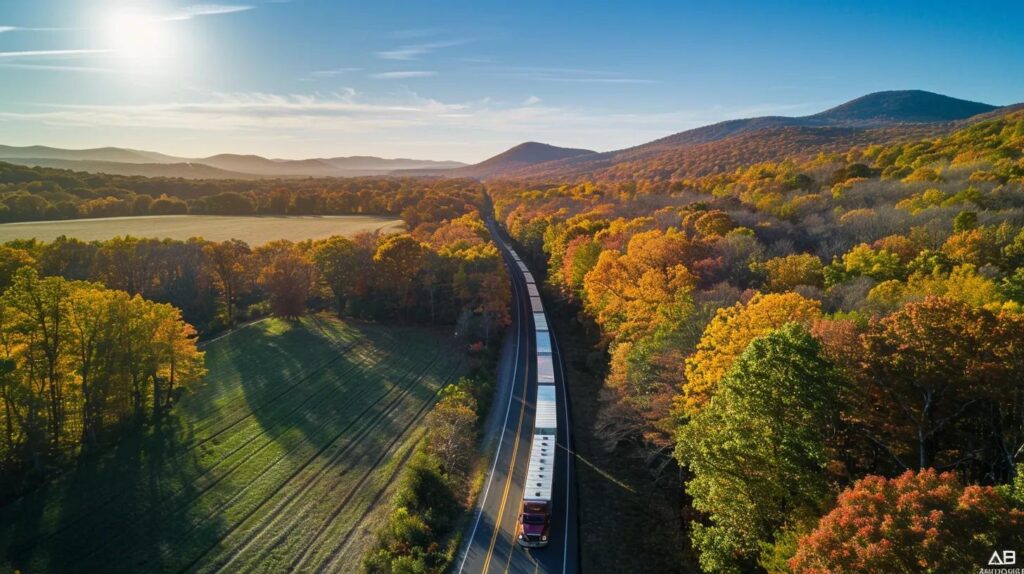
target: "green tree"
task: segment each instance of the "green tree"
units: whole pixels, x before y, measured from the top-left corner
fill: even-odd
[[[972,230],[978,227],[978,216],[976,212],[972,211],[962,211],[953,219],[953,228],[955,233],[958,233]]]
[[[709,524],[694,524],[693,543],[699,552],[701,567],[708,572],[740,572],[753,566],[769,549],[779,532],[790,522],[818,512],[829,494],[823,471],[830,457],[825,441],[837,417],[840,379],[833,365],[825,358],[818,342],[801,325],[789,324],[752,342],[719,385],[718,393],[678,434],[676,457],[694,476],[686,485],[695,509],[707,514]]]

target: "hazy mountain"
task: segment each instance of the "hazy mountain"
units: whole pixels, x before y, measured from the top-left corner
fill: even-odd
[[[186,161],[182,158],[178,158],[154,152],[112,147],[77,150],[54,148],[46,146],[29,146],[21,147],[0,145],[0,158],[9,159],[43,159],[132,163],[176,163]]]
[[[465,167],[451,170],[443,175],[457,177],[488,178],[539,164],[561,160],[596,155],[594,151],[590,150],[558,147],[547,144],[535,142],[525,142],[480,163]]]
[[[225,170],[200,163],[185,162],[177,163],[139,163],[41,158],[2,158],[0,161],[35,167],[44,167],[94,173],[103,173],[115,175],[155,177],[177,177],[189,179],[258,179],[258,175]]]
[[[153,152],[113,147],[82,150],[71,150],[39,146],[22,147],[0,146],[0,161],[129,175],[225,178],[284,177],[346,177],[381,175],[467,177],[479,178],[516,177],[543,179],[665,177],[683,177],[730,169],[739,165],[814,152],[843,150],[862,143],[879,143],[940,135],[971,121],[1009,110],[919,90],[876,92],[810,116],[796,117],[772,116],[726,121],[677,133],[633,148],[601,153],[580,149],[563,148],[535,142],[526,142],[470,167],[458,162],[382,158],[363,156],[282,160],[252,155],[222,154],[196,159],[179,158]]]
[[[330,158],[321,160],[344,170],[381,171],[413,170],[418,169],[452,169],[467,166],[464,162],[448,161],[418,160],[402,158],[390,159],[368,156],[353,156]]]
[[[605,177],[620,179],[654,174],[659,177],[696,175],[734,168],[738,165],[820,151],[841,150],[860,143],[879,143],[938,135],[956,128],[972,118],[980,119],[1005,109],[923,91],[913,90],[880,92],[867,95],[814,115],[801,117],[772,116],[731,120],[681,132],[641,145],[617,151],[583,155],[521,167],[490,171],[482,177],[564,178]],[[450,175],[459,176],[477,166],[452,171]]]
[[[79,150],[62,149],[43,146],[13,147],[0,145],[0,161],[8,161],[12,163],[126,175],[226,178],[283,177],[348,177],[391,174],[403,170],[451,169],[466,166],[462,162],[406,159],[388,159],[369,156],[358,156],[294,160],[270,159],[255,155],[220,154],[204,158],[181,158],[153,152],[113,147]]]

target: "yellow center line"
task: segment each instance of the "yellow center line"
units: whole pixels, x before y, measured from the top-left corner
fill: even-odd
[[[513,549],[509,553],[507,561],[504,570],[504,574],[509,574],[510,568],[511,557],[514,551],[522,551],[526,555],[528,559],[534,566],[534,574],[537,574],[539,571],[539,564],[533,557],[529,549],[517,549],[513,543]]]
[[[524,395],[515,437],[511,460],[503,494],[499,510],[495,524],[482,574],[487,574],[492,558],[493,553],[500,529],[503,515],[511,485],[515,467],[517,451],[524,418],[526,403],[525,397],[528,378],[524,383]]]

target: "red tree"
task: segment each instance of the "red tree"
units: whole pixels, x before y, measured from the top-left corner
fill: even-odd
[[[958,572],[974,571],[987,564],[993,551],[1024,548],[1024,512],[1014,507],[994,487],[962,486],[953,474],[926,469],[917,473],[910,471],[892,479],[872,475],[859,481],[839,496],[836,508],[821,519],[815,530],[801,539],[790,565],[795,574]]]

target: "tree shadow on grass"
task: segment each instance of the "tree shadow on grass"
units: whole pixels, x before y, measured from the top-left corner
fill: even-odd
[[[340,351],[354,335],[338,322],[310,317],[299,324],[272,321],[258,329],[248,327],[209,348],[210,379],[154,426],[123,429],[121,442],[93,455],[84,455],[59,478],[0,508],[0,570],[19,569],[28,572],[130,572],[175,571],[200,563],[219,548],[226,536],[280,491],[292,475],[336,438],[353,416],[353,410],[398,381],[397,373],[383,378],[364,377],[345,384],[345,373],[357,372],[356,355]],[[367,345],[413,353],[418,343],[397,330],[366,328],[362,334]]]

